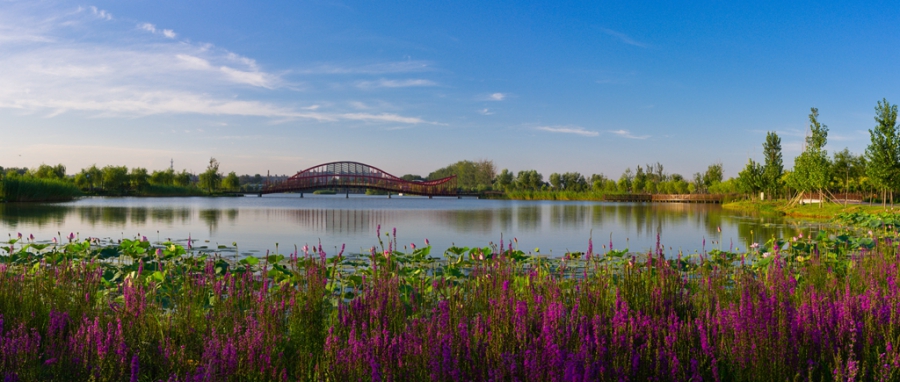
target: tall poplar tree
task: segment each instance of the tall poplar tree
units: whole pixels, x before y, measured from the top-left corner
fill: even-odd
[[[865,152],[865,157],[867,161],[866,174],[873,183],[882,190],[882,201],[885,206],[885,194],[896,189],[900,167],[900,139],[896,123],[898,110],[896,105],[892,105],[886,100],[879,101],[875,109],[876,113],[875,119],[877,123],[875,129],[869,129],[871,141]]]
[[[780,189],[780,183],[784,172],[783,167],[781,141],[780,137],[774,132],[768,132],[763,147],[764,153],[764,159],[762,179],[763,187],[769,193],[770,197],[776,196]]]
[[[828,130],[827,126],[818,122],[818,108],[811,108],[810,118],[810,135],[806,137],[806,149],[795,160],[794,170],[788,179],[789,186],[802,192],[818,191],[821,208],[822,190],[826,188],[830,179],[830,162],[824,147],[827,142],[827,136]]]

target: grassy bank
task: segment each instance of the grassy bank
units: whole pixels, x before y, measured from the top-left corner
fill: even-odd
[[[725,209],[774,215],[780,215],[803,218],[826,219],[831,219],[842,213],[871,213],[896,212],[900,213],[900,207],[893,209],[890,207],[884,208],[880,205],[858,205],[850,204],[846,205],[833,203],[816,204],[811,204],[801,205],[797,204],[790,206],[786,200],[764,201],[744,201],[726,203],[721,206]]]
[[[0,199],[6,202],[50,202],[67,201],[72,200],[77,197],[82,196],[82,192],[78,188],[72,184],[61,180],[43,179],[28,177],[4,177],[0,182]]]
[[[686,256],[661,249],[642,255],[607,249],[596,255],[590,242],[587,251],[551,260],[519,251],[510,243],[470,248],[450,247],[442,257],[431,256],[431,247],[396,242],[395,235],[378,235],[378,247],[365,254],[324,253],[320,247],[232,260],[213,255],[197,255],[174,243],[151,244],[143,238],[102,245],[92,238],[58,245],[12,239],[0,257],[0,372],[5,380],[92,380],[96,381],[433,380],[699,380],[745,381],[796,380],[896,380],[900,375],[900,296],[900,264],[894,231],[877,228],[873,234],[852,230],[760,243],[747,253],[713,251]]]

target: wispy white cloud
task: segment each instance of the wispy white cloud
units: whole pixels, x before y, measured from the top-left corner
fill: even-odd
[[[325,64],[295,71],[297,74],[310,74],[314,75],[323,74],[346,75],[359,74],[382,74],[419,72],[430,71],[432,66],[431,62],[427,61],[411,61],[406,61],[379,63],[360,65],[347,65]]]
[[[490,94],[488,97],[489,100],[494,101],[500,101],[504,100],[507,96],[507,94],[497,92],[497,93]]]
[[[349,113],[342,110],[322,110],[319,105],[308,106],[259,100],[242,96],[239,89],[246,88],[293,90],[293,86],[280,75],[263,69],[255,60],[209,44],[141,38],[142,33],[148,32],[172,38],[176,35],[149,23],[138,24],[138,28],[115,30],[120,38],[101,42],[89,39],[83,40],[71,34],[73,22],[81,26],[82,30],[121,28],[122,24],[97,22],[113,18],[106,12],[92,8],[71,13],[55,13],[39,7],[26,8],[21,15],[0,14],[0,77],[0,108],[19,110],[24,113],[53,117],[65,113],[86,113],[94,117],[133,116],[188,113],[213,115],[255,116],[279,120],[350,121],[403,124],[433,123],[418,117],[405,116],[395,112],[381,112],[385,108],[374,108],[363,113]],[[426,80],[385,80],[381,86],[426,86],[432,83]],[[380,69],[412,70],[415,66],[388,65]]]
[[[364,113],[345,113],[338,116],[348,120],[356,120],[370,122],[395,122],[413,124],[432,123],[416,117],[407,117],[395,114],[387,113],[376,114]]]
[[[416,87],[434,86],[437,85],[435,82],[424,79],[413,79],[397,80],[382,79],[375,81],[361,81],[357,83],[357,87],[364,89],[377,88],[393,88]]]
[[[104,10],[99,9],[95,6],[91,6],[90,8],[92,12],[92,14],[98,18],[109,21],[113,18],[111,14]]]
[[[646,139],[650,137],[649,135],[644,135],[638,136],[634,135],[630,132],[627,130],[619,129],[621,130],[611,130],[606,132],[608,132],[617,135],[621,137],[632,139]]]
[[[279,78],[276,76],[266,73],[258,71],[245,71],[234,69],[226,66],[222,66],[218,69],[228,77],[232,82],[271,89],[275,88]]]
[[[649,45],[645,43],[635,40],[626,34],[609,29],[605,28],[601,28],[601,31],[608,35],[616,38],[622,42],[626,44],[635,46],[645,48],[649,47]]]
[[[485,109],[478,110],[478,113],[484,115],[492,115],[495,113],[487,108],[483,108]]]
[[[157,29],[155,25],[150,23],[142,23],[138,25],[139,29],[149,32],[153,34],[160,34],[170,39],[174,39],[177,35],[173,30],[169,29]]]
[[[557,133],[573,134],[583,136],[594,137],[599,135],[599,132],[595,131],[587,130],[582,127],[576,126],[541,126],[536,128],[538,130],[550,132]]]

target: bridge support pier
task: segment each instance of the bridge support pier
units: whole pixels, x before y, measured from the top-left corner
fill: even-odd
[[[345,196],[345,198],[347,198],[348,200],[349,196],[349,192],[347,192]]]
[[[260,193],[259,192],[258,197],[261,197],[262,195],[262,193]]]
[[[301,194],[300,192],[300,198],[303,198],[304,197],[302,192]]]
[[[391,199],[391,194],[389,191],[388,196],[388,198]]]
[[[432,197],[433,196],[429,195],[429,199],[432,199]]]

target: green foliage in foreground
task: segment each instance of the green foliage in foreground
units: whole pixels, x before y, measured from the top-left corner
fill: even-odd
[[[0,199],[7,202],[45,202],[68,201],[82,195],[81,191],[72,184],[63,180],[51,179],[44,179],[25,176],[5,176],[0,181]]]
[[[801,232],[795,237],[754,244],[750,252],[737,253],[718,250],[686,256],[664,253],[662,246],[644,255],[607,247],[601,255],[589,250],[551,259],[499,244],[473,248],[451,247],[440,257],[431,256],[431,247],[402,246],[391,235],[378,236],[379,247],[368,254],[326,256],[320,247],[239,259],[199,253],[170,242],[151,244],[143,238],[105,245],[92,238],[61,245],[11,239],[0,261],[0,372],[5,380],[183,381],[354,380],[594,380],[712,380],[735,381],[810,380],[895,380],[900,377],[900,304],[898,236],[889,225],[866,216],[852,216],[841,231]]]

